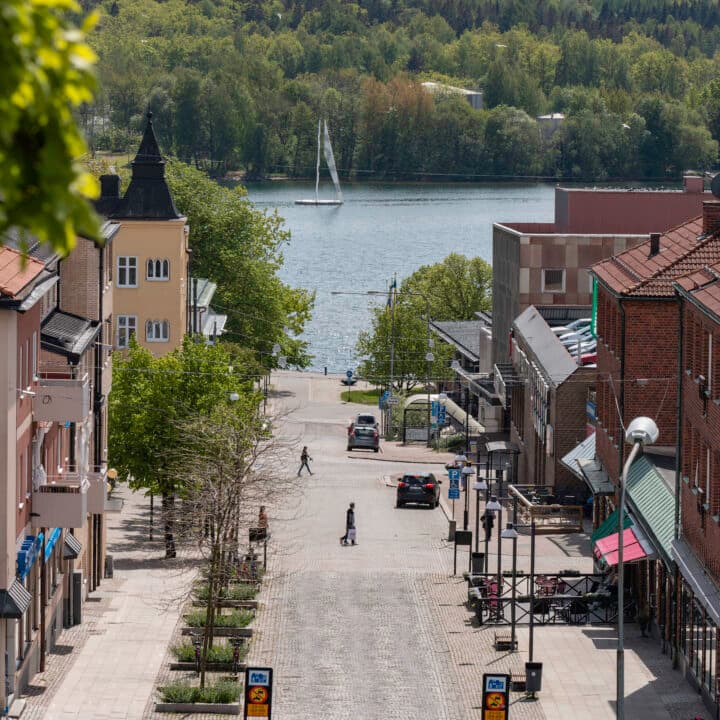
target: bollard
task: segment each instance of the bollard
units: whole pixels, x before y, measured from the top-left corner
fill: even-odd
[[[327,376],[327,366],[325,366],[324,369],[324,375]]]
[[[449,525],[448,542],[452,542],[455,540],[456,528],[456,520],[452,519],[449,521]]]

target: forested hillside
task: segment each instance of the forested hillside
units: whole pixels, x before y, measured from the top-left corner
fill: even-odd
[[[677,177],[683,169],[706,169],[716,164],[720,129],[720,8],[711,0],[371,0],[359,4],[334,0],[165,0],[107,0],[99,4],[86,0],[84,9],[99,8],[104,14],[91,40],[99,55],[100,96],[82,117],[94,149],[124,150],[133,146],[146,109],[152,109],[165,152],[221,170],[241,168],[257,178],[273,173],[304,177],[314,173],[317,117],[327,117],[340,170],[345,176],[402,178],[537,175],[588,179]],[[427,79],[484,92],[484,110],[474,110],[461,95],[429,93],[419,84]],[[555,133],[543,132],[534,117],[555,111],[567,117]]]

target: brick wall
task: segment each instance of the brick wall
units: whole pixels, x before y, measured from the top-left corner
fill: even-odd
[[[586,438],[586,404],[589,388],[595,385],[596,375],[596,368],[579,368],[555,391],[552,412],[554,424],[554,482],[557,496],[574,495],[578,502],[587,498],[589,491],[584,481],[580,480],[561,463],[562,458]]]
[[[682,532],[698,558],[712,575],[720,584],[720,554],[716,551],[720,544],[720,408],[713,400],[720,397],[720,327],[690,303],[684,303],[683,310],[682,406],[681,467],[681,504]]]
[[[60,263],[60,306],[63,311],[89,319],[99,320],[98,298],[100,281],[98,275],[98,268],[99,264],[98,251],[92,242],[83,238],[78,238],[76,245],[68,256]]]

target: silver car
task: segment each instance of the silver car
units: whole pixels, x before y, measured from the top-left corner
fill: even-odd
[[[348,435],[347,444],[347,452],[359,448],[372,449],[375,453],[379,452],[379,433],[376,427],[368,425],[353,425]]]

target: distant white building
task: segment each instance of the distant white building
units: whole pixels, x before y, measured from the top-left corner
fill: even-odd
[[[474,91],[445,84],[431,81],[421,82],[422,87],[426,89],[431,94],[436,95],[450,95],[455,94],[464,96],[470,105],[477,110],[482,109],[483,105],[483,95],[481,91]]]
[[[544,137],[547,138],[553,135],[564,121],[566,116],[562,113],[550,113],[552,114],[541,115],[536,117],[536,120]]]

